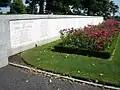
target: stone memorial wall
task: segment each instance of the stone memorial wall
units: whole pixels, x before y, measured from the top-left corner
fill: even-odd
[[[84,16],[76,16],[68,15],[70,16],[64,15],[1,15],[0,18],[0,54],[0,67],[2,67],[8,64],[8,57],[15,54],[31,48],[35,46],[35,44],[41,45],[52,41],[58,39],[60,35],[59,32],[60,30],[68,28],[76,28],[83,27],[89,24],[98,24],[102,22],[103,21],[103,17]]]

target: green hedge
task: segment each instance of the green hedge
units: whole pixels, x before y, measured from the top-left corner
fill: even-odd
[[[96,57],[106,59],[110,58],[115,48],[118,37],[119,33],[114,39],[113,42],[112,42],[110,47],[105,51],[95,51],[89,50],[82,48],[84,49],[80,48],[66,47],[62,45],[62,42],[54,46],[54,51],[66,53],[72,54],[85,55],[83,56]]]
[[[69,47],[65,47],[58,45],[57,45],[53,48],[55,48],[55,51],[60,52],[72,54],[75,54],[87,56],[92,56],[101,58],[108,59],[110,57],[110,53],[106,52],[100,52],[88,50],[84,49],[74,48]]]
[[[117,41],[119,36],[119,32],[118,34],[113,40],[110,47],[108,48],[107,52],[109,52],[112,56],[113,51],[114,51],[116,44]]]

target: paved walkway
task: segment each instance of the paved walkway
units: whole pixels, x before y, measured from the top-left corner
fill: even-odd
[[[25,70],[21,69],[20,69],[9,65],[5,67],[0,69],[0,90],[99,90],[101,89],[96,87],[85,85],[84,85],[76,83],[71,83],[66,81],[55,79],[51,79],[50,77],[46,77],[43,75],[35,75],[31,73],[26,72]]]

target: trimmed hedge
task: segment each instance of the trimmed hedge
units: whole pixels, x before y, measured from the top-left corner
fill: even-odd
[[[119,34],[114,38],[114,39],[111,45],[108,49],[107,51],[96,51],[79,48],[67,47],[66,47],[61,44],[63,43],[60,43],[54,46],[54,51],[65,53],[74,54],[82,55],[92,57],[96,57],[106,59],[110,58],[115,48],[116,44]]]
[[[113,52],[115,48],[119,35],[119,32],[115,38],[114,38],[110,47],[108,48],[107,52],[108,52],[112,55]]]

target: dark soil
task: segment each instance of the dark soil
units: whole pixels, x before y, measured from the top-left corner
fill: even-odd
[[[19,54],[16,54],[12,56],[11,56],[8,58],[9,62],[18,64],[28,66],[24,61],[22,57],[21,58],[21,53],[17,53]]]

